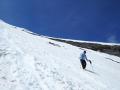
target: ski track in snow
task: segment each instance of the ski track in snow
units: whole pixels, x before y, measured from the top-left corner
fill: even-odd
[[[120,82],[119,84],[120,78],[120,65],[108,59],[109,58],[118,62],[120,62],[120,58],[118,57],[86,49],[88,58],[92,60],[93,64],[92,67],[88,62],[87,64],[87,68],[86,70],[82,70],[79,59],[79,55],[83,50],[71,45],[55,41],[48,39],[45,37],[33,35],[27,32],[25,32],[26,30],[22,28],[20,28],[7,24],[2,21],[0,21],[0,90],[120,90]]]

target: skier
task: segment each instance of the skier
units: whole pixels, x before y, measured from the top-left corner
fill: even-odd
[[[80,57],[80,61],[83,69],[87,68],[86,67],[86,61],[90,62],[90,65],[92,63],[91,60],[88,60],[86,55],[86,51],[82,52],[84,53],[81,53]]]

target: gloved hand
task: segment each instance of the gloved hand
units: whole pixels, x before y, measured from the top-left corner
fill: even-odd
[[[90,64],[92,64],[91,60],[89,60]]]

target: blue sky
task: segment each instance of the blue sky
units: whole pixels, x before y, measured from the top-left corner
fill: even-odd
[[[111,42],[115,42],[120,43],[120,35],[119,37],[120,31],[120,1],[118,0],[0,0],[0,19],[4,20],[4,21],[13,25],[26,28],[36,33],[49,36],[56,37],[74,39],[83,40],[94,41]]]

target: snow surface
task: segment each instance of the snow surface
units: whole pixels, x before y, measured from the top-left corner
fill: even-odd
[[[16,27],[5,23],[6,22],[0,21],[0,90],[120,90],[120,63],[113,62],[115,61],[120,62],[120,58],[118,57],[86,49],[88,58],[92,60],[93,63],[92,66],[88,63],[87,66],[87,70],[83,70],[81,67],[80,63],[79,58],[80,53],[83,52],[83,49],[67,44],[55,41],[49,39],[44,37],[31,34],[25,30],[26,29]]]

